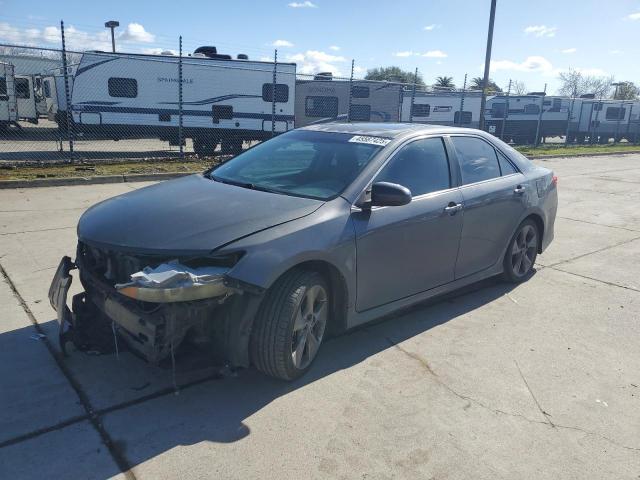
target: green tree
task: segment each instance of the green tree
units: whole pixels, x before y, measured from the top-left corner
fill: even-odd
[[[453,81],[453,77],[447,76],[437,76],[434,85],[435,88],[444,89],[455,89],[455,85]]]
[[[366,80],[388,81],[409,84],[413,84],[415,79],[417,85],[424,86],[425,84],[420,74],[418,74],[416,80],[414,72],[405,71],[395,65],[390,67],[384,67],[369,69],[365,77]]]
[[[474,77],[471,81],[469,88],[472,90],[482,90],[483,86],[483,77]],[[487,93],[503,92],[503,90],[491,79],[489,79],[487,89]]]

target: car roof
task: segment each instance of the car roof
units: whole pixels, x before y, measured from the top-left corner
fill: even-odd
[[[309,125],[298,130],[307,130],[323,132],[340,133],[345,133],[357,135],[375,136],[393,139],[394,138],[407,136],[408,134],[429,133],[456,133],[473,132],[477,134],[478,130],[451,126],[411,123],[402,123],[398,122],[380,123],[361,122],[347,123],[325,123]]]

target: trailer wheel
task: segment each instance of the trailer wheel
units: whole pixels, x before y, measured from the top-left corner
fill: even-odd
[[[193,140],[193,145],[194,153],[200,156],[210,156],[214,155],[218,142],[217,140],[205,137],[194,137]]]
[[[243,141],[240,139],[230,139],[228,140],[223,140],[221,143],[221,151],[223,155],[231,155],[235,156],[241,153],[243,148]]]

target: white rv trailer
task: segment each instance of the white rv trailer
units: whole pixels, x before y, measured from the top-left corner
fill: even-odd
[[[201,47],[196,50],[206,53],[182,58],[182,79],[183,89],[182,116],[183,138],[193,138],[195,153],[211,155],[220,141],[223,151],[235,152],[242,148],[242,142],[269,138],[272,134],[284,132],[294,127],[295,63],[278,63],[275,90],[273,86],[274,64],[270,62],[250,61],[243,54],[236,60],[230,56],[217,54],[214,47]],[[125,138],[159,138],[177,145],[179,137],[178,57],[163,55],[115,54],[98,52],[88,52],[83,54],[74,75],[71,105],[75,133],[87,136],[116,139]],[[271,101],[275,95],[275,113]]]
[[[18,119],[17,104],[15,93],[14,66],[6,63],[0,63],[0,131],[5,130],[12,124],[16,123]]]
[[[295,127],[302,127],[310,124],[334,119],[339,120],[346,120],[349,108],[349,98],[351,92],[351,111],[348,119],[355,122],[397,122],[399,118],[399,111],[401,96],[401,85],[385,82],[333,80],[329,74],[321,74],[316,76],[323,79],[307,80],[300,80],[296,81],[295,120]]]
[[[509,142],[534,144],[540,119],[539,138],[559,136],[564,136],[567,132],[567,123],[572,100],[564,97],[527,94],[529,95],[497,95],[487,100],[485,112],[485,130]]]
[[[461,126],[475,128],[479,127],[481,93],[473,91],[458,92],[438,91],[429,92],[419,91],[413,92],[409,90],[403,92],[401,116],[401,121],[406,122]]]
[[[569,126],[569,142],[583,143],[586,139],[591,143],[608,143],[609,139],[617,141],[625,139],[631,142],[637,142],[640,138],[640,101],[606,100],[600,100],[589,98],[573,99],[571,120]]]

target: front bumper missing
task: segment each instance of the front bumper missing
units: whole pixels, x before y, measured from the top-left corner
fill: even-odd
[[[117,292],[115,288],[83,268],[81,264],[75,265],[69,257],[62,257],[49,291],[50,304],[58,314],[60,347],[66,356],[65,345],[70,341],[81,351],[94,350],[104,354],[114,352],[118,338],[123,340],[132,352],[152,363],[158,363],[171,354],[188,336],[193,342],[212,344],[216,351],[229,352],[228,316],[224,314],[224,305],[230,293],[243,293],[237,289],[217,288],[218,297],[186,302],[153,304],[133,300]],[[80,272],[80,279],[86,291],[76,295],[72,298],[72,310],[67,305],[67,298],[72,279],[70,272],[78,267]]]

